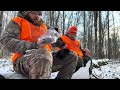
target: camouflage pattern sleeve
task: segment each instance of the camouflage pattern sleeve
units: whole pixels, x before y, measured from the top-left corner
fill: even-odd
[[[6,28],[2,33],[1,37],[0,38],[0,43],[3,45],[4,49],[9,51],[10,52],[15,53],[19,53],[24,54],[26,50],[35,49],[37,47],[37,43],[34,43],[23,40],[20,40],[20,33],[21,29],[19,25],[15,22],[11,20],[8,24]]]

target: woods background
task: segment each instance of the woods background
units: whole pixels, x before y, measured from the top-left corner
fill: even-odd
[[[120,21],[120,12],[118,11],[43,11],[43,19],[45,23],[49,26],[58,27],[60,31],[61,35],[66,33],[66,32],[70,26],[74,25],[78,27],[79,31],[78,36],[77,34],[77,39],[81,42],[82,48],[87,48],[91,51],[92,55],[92,58],[97,59],[101,59],[105,58],[112,59],[120,59]],[[19,11],[0,11],[0,35],[1,35],[10,19],[16,16],[18,12]],[[11,56],[11,53],[4,51],[3,47],[0,44],[0,58],[6,57],[7,56]]]

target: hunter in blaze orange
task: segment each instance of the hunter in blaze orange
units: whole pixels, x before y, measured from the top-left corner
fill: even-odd
[[[56,44],[56,46],[59,48],[57,49],[61,51],[61,53],[59,53],[58,57],[64,57],[64,54],[68,52],[70,51],[68,50],[75,52],[78,56],[78,61],[77,66],[75,71],[76,71],[81,67],[85,66],[87,62],[85,62],[89,60],[87,59],[86,61],[86,57],[85,54],[84,49],[81,49],[81,45],[80,41],[79,41],[76,39],[78,31],[78,28],[75,26],[71,26],[65,35],[62,35],[61,38],[59,38]]]
[[[27,77],[27,78],[34,79],[50,79],[51,77],[51,72],[58,71],[59,71],[58,75],[57,75],[56,79],[70,79],[72,76],[76,67],[77,59],[77,55],[76,57],[75,53],[67,53],[62,59],[57,57],[56,55],[58,54],[55,54],[60,52],[53,52],[52,47],[53,46],[49,43],[43,43],[43,42],[38,40],[38,38],[42,36],[48,30],[47,26],[44,22],[42,18],[42,11],[18,11],[18,13],[17,17],[16,17],[11,20],[10,21],[4,31],[0,39],[0,43],[3,45],[4,49],[12,53],[13,53],[12,60],[14,70],[18,73]]]
[[[38,27],[37,27],[23,18],[19,17],[11,19],[18,24],[21,28],[20,40],[26,40],[27,41],[36,43],[38,38],[42,35],[47,31],[47,28],[45,24],[43,23],[40,28]],[[12,62],[13,62],[23,54],[15,53],[14,53],[12,58]],[[50,45],[46,45],[45,48],[46,48],[50,51],[52,51],[52,46],[49,44]],[[22,21],[22,25],[21,23]]]

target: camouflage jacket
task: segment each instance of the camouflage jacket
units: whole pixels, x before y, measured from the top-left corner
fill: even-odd
[[[14,21],[12,19],[8,24],[4,31],[3,31],[1,36],[0,39],[0,43],[3,45],[4,49],[10,52],[15,53],[19,53],[24,54],[26,50],[36,49],[37,45],[36,43],[29,42],[24,40],[20,40],[21,27]],[[52,44],[53,47],[58,47],[62,48],[65,44],[61,38],[59,38],[56,43]],[[22,14],[18,12],[18,16],[24,18],[24,14],[23,16]]]
[[[26,50],[35,49],[37,46],[37,44],[32,42],[29,42],[24,40],[20,40],[20,36],[21,30],[20,26],[15,22],[11,20],[8,24],[4,31],[3,31],[1,36],[0,39],[0,43],[3,45],[4,49],[9,51],[10,52],[15,53],[19,53],[24,54]]]
[[[30,42],[24,40],[20,40],[21,27],[14,21],[12,19],[8,24],[4,31],[3,31],[1,36],[0,39],[0,43],[3,45],[4,49],[12,53],[18,53],[25,54],[26,49],[27,50],[36,49],[37,45],[36,43]],[[58,47],[62,48],[65,44],[62,40],[63,39],[59,38],[56,43],[52,44],[53,47]]]

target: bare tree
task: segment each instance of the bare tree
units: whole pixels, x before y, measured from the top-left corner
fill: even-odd
[[[102,52],[103,54],[102,49],[102,26],[101,15],[101,11],[99,11],[99,52],[98,50],[99,54],[99,58],[102,59]]]
[[[55,24],[55,27],[58,27],[58,22],[60,15],[60,11],[58,11],[58,13]]]
[[[63,11],[63,34],[65,34],[65,31],[64,33],[65,29],[65,11]]]
[[[51,11],[49,11],[50,13],[50,26],[52,26],[52,15]]]
[[[109,60],[111,55],[110,54],[110,50],[111,46],[109,33],[109,11],[107,11],[108,24],[107,28],[108,26],[107,30],[108,28],[108,58]]]
[[[86,48],[86,41],[87,43],[86,36],[86,14],[84,10],[83,12],[83,17],[84,15],[83,21],[84,31],[83,44],[84,44],[83,48]]]
[[[1,36],[2,29],[2,25],[3,13],[5,11],[1,11],[0,14],[0,34]]]
[[[94,22],[95,34],[95,58],[97,59],[98,54],[97,56],[98,53],[97,50],[97,25],[98,15],[98,11],[94,11]]]
[[[1,11],[0,14],[0,35],[1,37],[2,29],[2,25],[3,13],[5,11]],[[1,43],[0,45],[0,58],[3,57],[4,52],[3,51]]]
[[[112,35],[112,55],[113,57],[111,58],[116,58],[116,54],[117,50],[116,51],[117,43],[116,30],[114,18],[113,12],[112,11],[113,24],[113,29],[114,33]]]
[[[93,23],[92,22],[93,20],[92,11],[89,11],[88,14],[89,18],[88,16],[88,21],[87,25],[88,29],[87,28],[88,32],[87,35],[88,33],[87,45],[88,49],[92,51],[92,29]]]
[[[71,25],[72,23],[73,11],[71,11],[70,15],[67,15],[68,20],[67,27],[67,31],[68,29]]]
[[[52,11],[52,25],[54,28],[54,12],[56,11]]]

